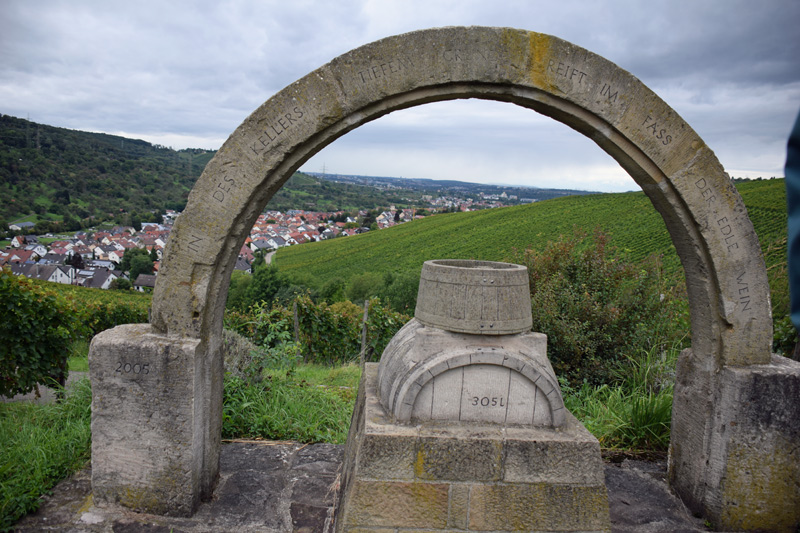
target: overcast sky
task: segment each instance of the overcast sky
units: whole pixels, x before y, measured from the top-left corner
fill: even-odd
[[[0,113],[55,126],[123,135],[177,148],[218,148],[247,116],[274,93],[337,56],[359,46],[387,36],[425,28],[458,25],[508,26],[551,34],[591,50],[634,74],[678,112],[703,137],[731,176],[782,176],[787,136],[800,108],[800,0],[671,0],[663,2],[624,1],[320,0],[111,1],[0,0]],[[333,173],[412,177],[612,191],[639,189],[618,164],[588,139],[552,119],[509,104],[470,100],[425,105],[388,115],[345,135],[311,159],[302,169]]]

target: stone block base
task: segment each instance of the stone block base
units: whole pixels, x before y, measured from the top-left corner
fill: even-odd
[[[699,401],[693,401],[705,390],[692,386],[703,379],[702,372],[691,365],[693,355],[687,350],[682,356],[676,388],[669,472],[671,485],[689,507],[709,519],[716,528],[728,531],[754,530],[795,532],[800,525],[800,363],[775,355],[770,364],[723,368],[706,389],[713,389],[715,401],[705,411],[705,418],[697,417]]]
[[[385,531],[609,531],[610,525],[604,472],[598,441],[569,413],[561,428],[508,427],[448,422],[428,422],[418,425],[395,424],[384,410],[377,396],[377,364],[367,364],[363,375],[346,449],[341,491],[336,516],[336,532]]]
[[[210,497],[219,472],[219,461],[222,384],[222,368],[214,369],[215,358],[199,340],[154,334],[148,324],[133,324],[116,327],[98,334],[92,341],[89,355],[90,377],[92,385],[92,486],[94,502],[119,504],[138,511],[164,515],[191,516],[201,500]]]

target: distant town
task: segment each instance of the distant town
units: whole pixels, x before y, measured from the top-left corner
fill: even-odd
[[[34,225],[30,223],[10,224],[8,230],[14,234],[9,245],[0,251],[0,267],[8,266],[14,274],[51,282],[103,289],[132,289],[143,292],[152,290],[173,223],[180,213],[168,209],[159,223],[143,222],[140,229],[119,225],[102,229],[78,231],[72,235],[25,235]],[[264,255],[283,247],[376,231],[438,213],[505,207],[507,202],[519,203],[519,198],[504,192],[499,194],[478,194],[476,198],[424,195],[428,208],[399,209],[392,205],[383,210],[360,210],[356,213],[289,210],[285,212],[269,210],[259,216],[239,252],[235,269],[250,273],[252,263],[258,254]],[[149,258],[150,263],[134,268],[131,251]]]

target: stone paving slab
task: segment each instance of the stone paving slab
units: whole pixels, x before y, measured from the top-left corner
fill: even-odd
[[[120,507],[94,505],[91,492],[91,470],[87,468],[59,484],[44,501],[39,511],[23,518],[14,528],[18,532],[115,533],[158,533],[265,532],[328,533],[332,531],[333,507],[344,446],[327,444],[305,445],[293,442],[249,441],[229,443],[222,447],[220,480],[212,500],[204,503],[192,518],[175,518],[136,513]],[[607,463],[605,469],[613,532],[690,532],[707,531],[702,520],[691,516],[669,491],[665,482],[665,461],[636,461],[626,459],[619,463]]]
[[[56,400],[56,389],[42,385],[38,387],[38,396],[35,390],[26,394],[21,394],[8,398],[0,395],[0,403],[23,401],[29,401],[39,403],[48,403]],[[65,385],[67,389],[74,383],[89,376],[87,372],[77,371],[73,371],[68,373],[67,379]]]

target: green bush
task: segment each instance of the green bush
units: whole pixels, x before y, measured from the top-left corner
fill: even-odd
[[[72,340],[82,329],[76,318],[76,308],[60,295],[30,282],[27,278],[15,275],[6,267],[0,270],[0,302],[3,318],[0,322],[0,395],[11,397],[16,394],[29,392],[39,384],[64,384],[67,372],[68,349]]]
[[[367,343],[365,357],[365,361],[378,362],[386,346],[399,329],[409,321],[411,317],[405,314],[396,312],[391,308],[382,304],[381,300],[377,298],[370,299],[367,324]]]
[[[307,296],[299,296],[294,302],[297,307],[299,326],[299,340],[303,347],[303,351],[306,361],[332,365],[352,361],[357,359],[361,349],[360,332],[361,309],[355,305],[345,305],[341,302],[333,304],[322,303],[316,304]]]
[[[148,312],[153,296],[135,291],[112,291],[32,280],[31,283],[60,295],[73,304],[76,317],[81,326],[79,333],[81,337],[88,339],[100,332],[118,325],[132,323],[144,323],[148,321]]]
[[[615,364],[645,349],[665,347],[684,337],[688,329],[687,308],[674,286],[674,282],[662,275],[659,261],[652,257],[644,262],[635,264],[622,260],[608,244],[609,237],[597,230],[592,236],[577,231],[574,236],[549,243],[540,251],[529,249],[510,260],[528,267],[532,302],[533,330],[548,335],[548,355],[557,374],[576,384],[586,381],[591,384],[613,383]]]
[[[77,307],[76,317],[84,326],[90,330],[90,337],[118,325],[133,323],[144,323],[148,321],[149,300],[128,301],[122,299],[106,301],[84,301],[81,306]]]
[[[248,304],[247,295],[249,286],[252,281],[252,275],[240,270],[234,270],[231,277],[226,304],[226,310],[245,310]]]
[[[339,364],[357,360],[361,351],[361,335],[364,309],[348,301],[329,303],[325,302],[315,303],[308,294],[302,294],[284,306],[278,302],[271,303],[263,302],[253,306],[247,312],[227,310],[225,317],[225,327],[249,338],[253,343],[268,352],[259,356],[272,360],[282,360],[289,365],[293,359],[295,351],[299,349],[303,359],[308,362],[330,365]],[[370,300],[369,317],[367,323],[367,343],[365,356],[367,360],[378,360],[388,342],[411,317],[391,310],[376,297]],[[294,310],[295,304],[297,309],[297,344],[294,343]]]
[[[360,304],[370,298],[378,295],[383,290],[384,278],[379,274],[371,272],[366,272],[355,277],[351,278],[347,291],[347,296],[350,301]]]
[[[335,277],[326,281],[319,292],[319,297],[320,299],[329,303],[333,303],[345,300],[345,296],[346,282],[340,277]]]
[[[270,313],[271,309],[259,315],[261,320],[270,315],[277,320],[259,323],[257,329],[259,336],[260,344],[256,345],[248,338],[234,331],[223,330],[223,343],[225,367],[225,372],[250,382],[260,380],[265,369],[291,369],[300,361],[301,351],[300,345],[293,340],[291,329],[285,317]],[[273,306],[275,310],[280,309]]]
[[[418,289],[419,288],[420,276],[419,272],[404,272],[402,273],[387,273],[384,277],[384,286],[381,296],[394,310],[402,313],[411,314],[415,312]]]
[[[276,296],[279,290],[288,284],[288,280],[278,270],[274,265],[267,265],[263,264],[254,268],[251,280],[246,289],[243,297],[243,301],[241,305],[245,308],[249,306],[262,301],[271,302]]]

